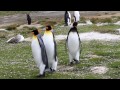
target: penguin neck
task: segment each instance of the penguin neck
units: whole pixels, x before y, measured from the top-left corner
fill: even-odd
[[[46,29],[45,34],[50,35],[52,35],[52,32],[49,30],[48,32]]]
[[[37,36],[35,35],[34,34],[32,38],[34,39],[37,39]]]
[[[70,31],[75,32],[77,31],[77,27],[75,27],[73,26],[70,30]]]

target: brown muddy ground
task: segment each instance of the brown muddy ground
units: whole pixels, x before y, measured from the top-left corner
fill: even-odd
[[[60,19],[64,17],[64,11],[42,11],[34,12],[34,11],[30,13],[30,15],[32,19],[32,21],[36,22],[37,21],[41,20],[39,19],[48,18],[59,18]],[[112,16],[120,16],[120,11],[80,11],[81,17],[90,18],[110,18]],[[24,14],[17,14],[15,15],[5,16],[1,16],[0,19],[0,25],[10,24],[17,23],[27,23],[26,19],[26,15]],[[73,11],[70,11],[71,15],[73,15]]]

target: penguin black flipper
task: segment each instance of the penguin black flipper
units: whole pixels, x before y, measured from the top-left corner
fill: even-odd
[[[68,25],[67,21],[68,23],[68,17],[70,19],[69,15],[67,11],[65,11],[64,19],[65,21],[65,25],[69,26]]]
[[[79,40],[79,46],[81,49],[80,50],[80,54],[82,50],[82,46],[79,34],[77,30],[76,30]]]
[[[48,67],[48,60],[46,52],[45,46],[40,34],[37,35],[37,36],[41,49],[42,52],[41,53],[43,62],[46,66],[45,69],[49,68]]]
[[[52,31],[54,43],[54,49],[55,47],[54,51],[54,55],[55,61],[57,61],[57,57],[56,59],[57,55],[57,45],[55,39],[54,33]]]

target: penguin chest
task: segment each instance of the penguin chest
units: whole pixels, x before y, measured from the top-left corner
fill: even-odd
[[[48,59],[48,61],[49,63],[53,61],[54,59],[54,52],[55,54],[54,49],[55,49],[54,46],[53,36],[51,35],[44,35],[43,38],[44,44],[45,46]]]
[[[33,39],[35,40],[32,40],[31,46],[32,50],[32,54],[37,65],[38,66],[39,66],[42,60],[41,53],[41,49],[39,43],[37,39]]]
[[[75,32],[70,32],[68,38],[68,43],[67,41],[68,45],[68,49],[71,54],[76,54],[76,53],[79,49],[79,38],[77,33]]]
[[[77,22],[81,19],[80,18],[79,12],[75,12],[74,15],[76,19],[76,23]]]
[[[69,17],[67,19],[68,22],[67,22],[69,26],[71,23],[71,15],[68,11],[68,15]]]

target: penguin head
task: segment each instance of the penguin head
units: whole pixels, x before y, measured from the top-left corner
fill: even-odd
[[[52,28],[49,24],[48,26],[47,24],[46,29],[48,31],[52,30]]]
[[[77,27],[78,23],[76,22],[74,22],[73,25],[73,27]]]
[[[36,29],[32,31],[33,35],[38,35],[39,33],[40,32]]]

